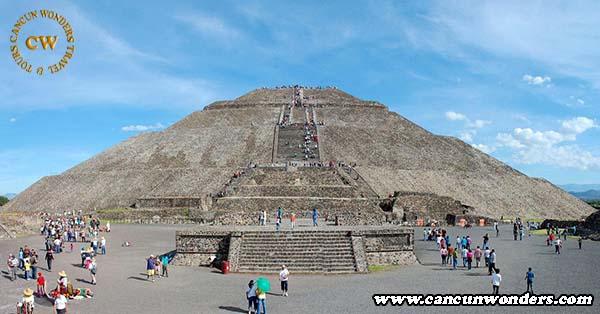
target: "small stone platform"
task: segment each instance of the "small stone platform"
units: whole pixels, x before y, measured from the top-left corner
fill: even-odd
[[[188,231],[177,231],[176,236],[176,244],[177,254],[175,258],[175,265],[198,266],[209,266],[211,257],[215,257],[215,262],[228,261],[232,272],[277,273],[283,263],[294,273],[367,273],[369,265],[405,265],[415,263],[413,229],[394,226],[340,226],[306,227],[277,231],[271,226],[207,226]]]

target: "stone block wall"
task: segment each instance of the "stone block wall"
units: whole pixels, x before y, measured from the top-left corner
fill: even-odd
[[[176,248],[177,252],[174,263],[175,265],[192,266],[210,266],[210,257],[214,256],[217,263],[228,258],[230,247],[230,236],[231,232],[223,231],[205,231],[201,232],[187,231],[178,231],[176,234]]]
[[[353,238],[362,240],[367,265],[406,265],[416,263],[416,257],[414,254],[414,239],[413,234],[414,230],[409,228],[391,228],[389,229],[356,231],[352,233]]]

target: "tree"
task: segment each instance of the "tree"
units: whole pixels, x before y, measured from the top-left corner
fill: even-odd
[[[8,198],[4,196],[0,196],[0,206],[2,206],[9,202],[9,199]]]

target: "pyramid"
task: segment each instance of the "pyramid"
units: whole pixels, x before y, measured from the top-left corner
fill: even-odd
[[[560,219],[578,219],[593,212],[593,208],[545,180],[527,176],[456,138],[436,135],[422,128],[377,102],[361,100],[336,88],[282,88],[257,89],[234,100],[215,102],[181,120],[163,131],[142,133],[112,147],[58,175],[43,177],[2,208],[9,211],[52,211],[142,207],[197,207],[204,211],[214,210],[226,213],[230,218],[245,214],[254,217],[256,211],[279,204],[303,204],[310,207],[320,204],[336,208],[335,216],[356,215],[363,211],[375,214],[381,209],[372,205],[396,192],[408,197],[401,205],[425,216],[428,211],[443,210],[440,199],[469,209],[470,214],[496,218],[505,217],[544,217]],[[313,145],[308,153],[302,143],[306,134],[316,137],[308,140]],[[322,172],[312,173],[306,166],[323,165]],[[215,197],[223,188],[232,190],[223,198]],[[246,173],[232,181],[232,175],[241,171]],[[349,167],[334,169],[328,166],[341,164]]]

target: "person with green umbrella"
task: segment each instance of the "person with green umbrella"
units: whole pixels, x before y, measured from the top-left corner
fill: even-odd
[[[267,313],[266,308],[266,293],[269,292],[270,288],[270,283],[267,278],[261,277],[257,279],[257,287],[256,292],[258,304],[257,305],[257,310],[256,314],[265,314]]]

